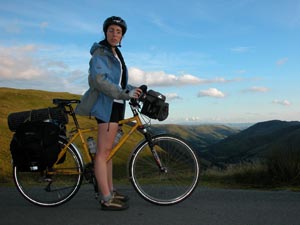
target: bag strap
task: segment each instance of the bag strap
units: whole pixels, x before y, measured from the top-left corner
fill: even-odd
[[[50,107],[48,107],[48,116],[51,121],[52,121],[51,110],[50,112]]]
[[[31,122],[32,118],[32,111],[34,110],[31,110],[28,117],[24,122]]]

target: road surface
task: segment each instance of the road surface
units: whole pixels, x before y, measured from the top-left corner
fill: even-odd
[[[123,187],[121,191],[130,196],[130,207],[127,211],[115,212],[100,211],[100,207],[93,197],[93,190],[91,186],[84,185],[72,200],[62,206],[51,208],[46,208],[35,206],[25,200],[17,191],[14,187],[0,187],[0,224],[3,225],[300,225],[300,193],[288,191],[267,191],[245,190],[235,190],[219,189],[199,187],[190,198],[183,202],[173,206],[157,206],[147,202],[138,196],[131,186]]]

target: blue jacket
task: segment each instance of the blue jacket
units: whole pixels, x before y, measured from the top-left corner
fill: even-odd
[[[90,52],[92,56],[89,63],[89,75],[88,79],[89,83],[89,87],[88,91],[84,94],[81,100],[82,102],[78,105],[76,109],[76,113],[80,115],[87,115],[96,117],[101,120],[108,122],[110,118],[112,110],[112,106],[114,99],[130,100],[129,91],[136,88],[128,84],[128,73],[126,68],[125,75],[126,73],[125,85],[127,86],[123,90],[119,85],[120,78],[121,74],[121,65],[118,59],[113,55],[112,51],[108,46],[102,45],[98,43],[94,43],[91,48]]]

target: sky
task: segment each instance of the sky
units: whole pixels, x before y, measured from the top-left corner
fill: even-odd
[[[116,0],[112,1],[96,0],[49,0],[45,1],[35,0],[2,0],[0,4],[0,87],[8,87],[22,89],[30,89],[81,94],[88,89],[87,79],[90,56],[89,50],[92,44],[103,39],[102,24],[108,16],[120,16],[127,22],[128,30],[122,41],[121,50],[129,71],[129,83],[136,86],[146,84],[148,88],[163,93],[170,105],[169,116],[165,123],[185,123],[189,124],[208,123],[253,123],[275,119],[287,121],[300,120],[300,96],[299,92],[300,74],[300,0],[177,0],[153,0],[149,1],[137,0]]]

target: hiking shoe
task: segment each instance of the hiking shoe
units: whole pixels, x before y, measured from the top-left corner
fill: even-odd
[[[114,198],[110,199],[109,201],[105,202],[102,201],[101,204],[101,208],[102,210],[113,211],[117,211],[124,210],[128,208],[129,208],[128,204],[126,204],[126,203]]]
[[[125,202],[129,201],[129,197],[125,195],[123,195],[116,191],[113,191],[113,198],[119,200],[123,202]]]

